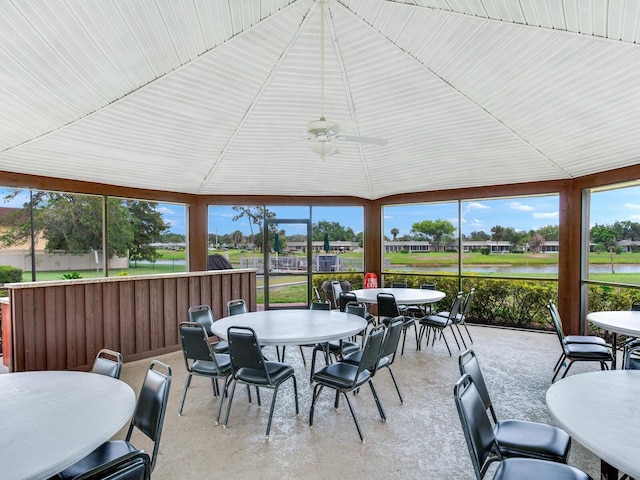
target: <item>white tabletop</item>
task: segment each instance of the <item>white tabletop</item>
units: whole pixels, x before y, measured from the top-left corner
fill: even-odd
[[[377,293],[390,293],[394,295],[397,304],[423,304],[436,302],[445,298],[445,293],[440,291],[434,290],[410,288],[372,288],[370,289],[361,289],[352,291],[358,300],[367,303],[377,303]]]
[[[303,309],[278,309],[241,314],[223,318],[213,323],[212,332],[220,338],[226,339],[228,327],[233,326],[251,327],[255,332],[261,345],[300,345],[325,342],[344,338],[360,332],[366,328],[367,324],[365,319],[357,315],[342,313],[337,310],[328,311]]]
[[[635,478],[640,478],[640,456],[637,441],[637,435],[640,428],[640,370],[616,370],[614,371],[597,371],[569,376],[553,384],[547,391],[546,402],[549,410],[559,424],[563,428],[578,442],[598,456],[607,463]]]
[[[116,434],[131,419],[136,403],[134,391],[124,382],[99,374],[69,371],[38,371],[0,374],[0,477],[5,480],[41,479],[50,477],[79,460]]]
[[[605,311],[589,313],[586,318],[591,323],[606,330],[617,333],[636,337],[640,335],[640,311],[629,311]]]

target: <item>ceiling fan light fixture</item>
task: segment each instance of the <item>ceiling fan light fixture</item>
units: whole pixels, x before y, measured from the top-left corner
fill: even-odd
[[[337,146],[329,142],[323,141],[313,141],[308,144],[313,152],[321,156],[322,158],[339,153]]]

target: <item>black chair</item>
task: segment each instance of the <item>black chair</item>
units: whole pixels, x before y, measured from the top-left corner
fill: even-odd
[[[606,362],[613,362],[613,355],[610,346],[602,343],[603,339],[597,340],[600,337],[590,336],[569,336],[565,337],[562,329],[562,325],[556,308],[551,300],[547,305],[561,348],[561,354],[554,368],[553,383],[560,372],[565,361],[569,361],[561,378],[565,377],[573,363],[577,361],[582,361],[599,362],[602,371],[608,369]],[[591,343],[573,343],[579,340],[586,342],[591,340]]]
[[[228,328],[227,338],[229,343],[232,374],[225,388],[225,393],[231,388],[228,400],[227,409],[223,427],[227,427],[236,384],[241,383],[251,386],[268,388],[274,391],[271,403],[270,412],[265,435],[268,440],[274,409],[280,384],[292,378],[295,398],[296,415],[299,415],[297,384],[293,367],[285,363],[267,361],[263,356],[255,331],[250,328],[233,326]]]
[[[228,316],[237,315],[241,314],[248,313],[248,308],[245,301],[242,299],[234,299],[227,302],[227,308]]]
[[[358,302],[356,294],[350,291],[348,292],[341,292],[339,297],[339,301],[340,311],[343,312],[345,311],[347,304],[352,303],[350,304],[359,303],[365,306],[365,314],[364,318],[367,320],[368,324],[376,324],[375,316],[370,313],[363,302]]]
[[[342,289],[342,285],[341,287],[340,281],[334,280],[335,281],[331,281],[331,286],[333,298],[333,304],[334,308],[338,309],[339,307],[339,297],[343,290]]]
[[[408,286],[407,282],[399,281],[394,281],[390,283],[390,288],[407,288]],[[408,307],[405,305],[399,305],[401,304],[397,305],[400,314],[404,315],[408,315],[408,310],[407,312]]]
[[[125,440],[116,440],[108,441],[82,459],[58,474],[57,479],[71,480],[100,466],[138,450],[130,442],[134,427],[147,437],[153,442],[153,451],[151,457],[151,472],[154,469],[158,453],[172,376],[171,367],[157,360],[153,360],[150,365],[145,376],[137,401],[135,410]],[[165,370],[162,373],[158,368]]]
[[[218,354],[214,353],[209,342],[204,326],[196,322],[182,322],[179,327],[185,365],[187,372],[187,376],[185,380],[184,390],[179,408],[179,415],[181,415],[190,383],[193,375],[210,378],[212,383],[214,397],[220,396],[217,381],[220,377],[225,379],[223,390],[224,391],[229,376],[231,372],[231,366],[228,354]],[[216,421],[216,425],[219,421],[224,397],[220,397]]]
[[[485,411],[491,412],[491,417],[495,425],[493,431],[502,457],[527,457],[563,463],[567,463],[571,445],[571,438],[565,431],[557,427],[545,424],[511,419],[498,421],[481,369],[474,351],[469,349],[462,353],[459,357],[459,367],[461,375],[467,374],[471,376],[481,398]]]
[[[74,480],[149,480],[151,472],[150,459],[147,453],[141,450],[123,455],[123,456],[100,466],[75,478]]]
[[[119,352],[107,349],[101,349],[97,354],[94,363],[90,372],[109,376],[119,380],[123,364],[123,355]]]
[[[331,363],[332,359],[341,360],[344,356],[357,351],[361,348],[355,341],[341,339],[322,343],[318,343],[313,346],[311,367],[310,374],[310,381],[311,383],[315,368],[317,353],[322,353],[325,359],[325,364],[327,365]],[[331,309],[326,307],[331,305],[329,304],[323,304],[327,306],[320,307],[316,307],[316,309],[330,310]],[[347,312],[351,314],[355,312]],[[315,305],[312,302],[312,307]]]
[[[376,368],[379,370],[383,368],[387,368],[390,374],[401,403],[403,403],[403,398],[391,367],[395,359],[399,342],[402,332],[404,320],[402,316],[398,316],[391,321],[387,327],[380,353],[380,357]],[[357,365],[362,361],[363,350],[347,355],[344,359],[345,362]]]
[[[583,472],[566,464],[533,458],[517,457],[504,457],[500,450],[493,428],[479,392],[470,375],[465,374],[456,383],[454,387],[454,399],[477,480],[482,480],[490,465],[496,461],[501,462],[493,476],[493,480],[538,480],[542,479],[565,480],[592,480],[590,476]]]
[[[433,315],[428,315],[419,320],[421,326],[419,335],[418,344],[419,350],[422,342],[422,338],[426,336],[426,342],[428,345],[431,332],[433,331],[432,347],[434,344],[437,336],[443,339],[451,357],[451,352],[444,331],[446,328],[450,328],[453,337],[459,350],[460,346],[453,328],[456,317],[459,314],[463,293],[459,291],[452,303],[447,317],[442,316],[437,314]]]
[[[629,370],[640,370],[640,344],[627,349],[624,360],[624,369]]]
[[[208,337],[213,336],[212,328],[214,320],[214,317],[210,307],[207,305],[196,305],[198,306],[193,306],[188,309],[188,316],[189,322],[196,322],[202,324],[205,328]],[[215,353],[228,353],[228,343],[224,341],[215,341],[211,343],[212,348]]]
[[[342,361],[327,365],[313,374],[312,381],[315,383],[309,417],[309,425],[313,427],[313,421],[315,405],[322,390],[326,387],[336,391],[334,406],[337,410],[339,404],[340,392],[344,395],[356,426],[360,439],[364,444],[364,438],[354,410],[349,398],[349,393],[368,383],[370,387],[376,403],[381,419],[386,420],[385,414],[372,381],[372,379],[376,372],[386,326],[380,325],[371,330],[367,338],[360,362],[356,365]]]
[[[628,356],[628,350],[640,345],[640,339],[632,337],[626,340],[623,345],[623,369],[626,368],[626,360]],[[640,300],[634,300],[631,306],[631,311],[640,311]]]
[[[407,314],[419,318],[432,314],[432,304],[425,304],[423,305],[413,305],[407,306]],[[424,283],[419,286],[419,289],[426,290],[436,290],[436,283]]]
[[[356,301],[351,301],[346,304],[345,309],[345,313],[357,315],[367,320],[367,327],[361,332],[357,334],[352,340],[355,341],[357,336],[362,336],[361,343],[364,347],[364,343],[369,327],[375,326],[376,322],[375,317],[367,311],[367,306],[364,302]]]
[[[378,316],[382,317],[382,323],[386,325],[394,318],[401,315],[403,316],[403,339],[401,353],[403,355],[405,346],[407,329],[409,329],[413,325],[416,337],[416,349],[419,345],[418,340],[419,336],[415,320],[413,317],[402,315],[396,303],[394,294],[382,292],[377,294],[377,300]]]
[[[461,331],[460,326],[461,324],[466,331],[468,338],[469,336],[470,343],[473,343],[473,341],[465,321],[471,306],[473,299],[475,295],[475,288],[471,288],[468,294],[467,294],[461,307],[453,322],[453,324],[456,328],[459,334],[464,347],[467,348],[467,346]],[[445,317],[449,317],[450,316],[449,312],[438,312],[437,315]]]

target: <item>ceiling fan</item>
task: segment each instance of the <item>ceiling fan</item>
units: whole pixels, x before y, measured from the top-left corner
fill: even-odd
[[[365,144],[386,145],[387,139],[347,135],[342,132],[355,128],[353,122],[349,120],[341,122],[335,122],[326,120],[324,114],[324,32],[325,10],[325,0],[316,0],[320,7],[320,65],[321,69],[320,82],[320,119],[312,121],[307,124],[307,131],[310,149],[323,158],[340,152],[334,142],[351,142]]]

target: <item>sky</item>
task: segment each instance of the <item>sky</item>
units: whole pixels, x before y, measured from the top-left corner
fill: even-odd
[[[484,200],[470,200],[462,203],[463,233],[467,235],[473,231],[483,230],[488,233],[496,225],[527,231],[545,226],[558,224],[559,196],[524,197]],[[600,224],[608,225],[625,220],[640,222],[640,186],[591,193],[591,225]],[[384,208],[384,235],[391,237],[391,228],[397,228],[400,236],[410,234],[412,224],[418,221],[442,219],[451,221],[458,228],[457,202],[392,206]],[[357,232],[363,231],[363,209],[359,207],[325,207],[312,207],[312,222],[325,221],[336,222]],[[231,206],[211,206],[209,210],[209,233],[223,235],[240,229],[246,236],[252,232],[246,217],[234,223],[233,218],[235,214]],[[169,225],[172,233],[185,234],[186,206],[161,203],[157,207]],[[300,219],[309,218],[309,207],[268,207],[278,218]],[[10,203],[1,202],[0,206],[21,207],[28,198],[28,191],[24,191]],[[287,234],[303,233],[300,225],[291,225],[286,228]]]

